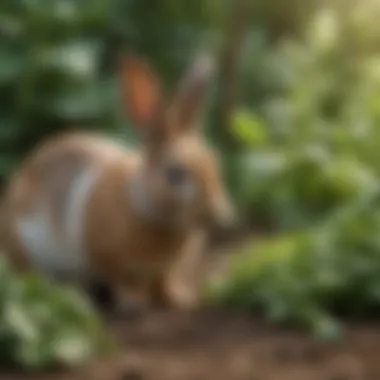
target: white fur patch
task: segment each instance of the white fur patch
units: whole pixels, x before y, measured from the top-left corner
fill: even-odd
[[[28,252],[35,267],[49,277],[68,277],[74,279],[78,279],[89,273],[89,267],[87,261],[87,256],[83,242],[83,219],[86,202],[89,198],[91,189],[96,179],[98,173],[91,169],[87,169],[78,175],[71,184],[63,221],[64,229],[61,240],[57,238],[47,214],[47,202],[41,199],[34,212],[24,216],[16,220],[16,227],[21,241]]]

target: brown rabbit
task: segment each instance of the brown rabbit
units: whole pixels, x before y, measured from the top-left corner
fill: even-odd
[[[94,278],[102,279],[120,295],[128,294],[128,289],[136,289],[143,292],[154,305],[175,305],[190,306],[195,299],[172,282],[172,275],[179,264],[185,270],[194,266],[200,251],[205,230],[209,223],[225,224],[232,222],[234,214],[221,182],[217,157],[205,143],[200,132],[199,118],[209,79],[214,71],[211,61],[203,57],[195,61],[179,87],[178,93],[168,102],[163,97],[158,79],[147,65],[136,57],[125,57],[121,65],[121,83],[123,103],[141,135],[144,145],[144,150],[134,152],[93,134],[73,133],[55,137],[44,143],[24,162],[11,180],[3,201],[1,233],[4,250],[18,269],[36,269],[53,280],[74,281],[84,284]]]

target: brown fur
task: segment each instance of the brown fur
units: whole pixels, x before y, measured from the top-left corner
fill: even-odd
[[[125,63],[122,80],[123,96],[132,118],[140,128],[147,149],[141,153],[129,152],[110,143],[99,136],[75,133],[54,138],[44,143],[23,164],[15,174],[3,201],[1,225],[1,244],[18,268],[25,269],[33,266],[16,236],[13,223],[15,217],[25,215],[35,207],[37,198],[42,196],[48,206],[50,220],[58,239],[62,238],[63,219],[71,182],[80,171],[89,167],[97,168],[100,174],[91,190],[84,217],[84,243],[91,267],[96,275],[123,293],[129,288],[142,289],[156,305],[177,304],[184,305],[195,300],[181,288],[173,273],[178,272],[181,276],[195,267],[204,237],[203,224],[205,220],[229,216],[228,202],[224,194],[215,154],[204,143],[197,129],[197,114],[206,77],[203,65],[195,66],[183,82],[177,95],[168,107],[163,107],[158,81],[146,65],[135,59],[129,59]],[[139,171],[149,174],[144,178],[150,194],[155,203],[155,211],[162,220],[152,220],[136,211],[128,192],[131,182]],[[187,204],[180,200],[177,187],[169,186],[164,175],[167,164],[172,162],[182,165],[197,185],[200,194]]]

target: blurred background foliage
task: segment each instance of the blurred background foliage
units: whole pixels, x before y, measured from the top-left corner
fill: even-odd
[[[380,172],[378,155],[380,144],[380,2],[373,0],[256,0],[251,2],[251,14],[240,61],[236,107],[227,124],[231,136],[238,142],[237,149],[226,149],[225,135],[214,113],[221,93],[213,90],[207,130],[222,151],[233,197],[242,215],[249,223],[280,232],[262,242],[249,244],[246,251],[233,256],[230,274],[214,293],[217,300],[250,307],[260,304],[275,319],[294,318],[315,326],[329,326],[327,315],[335,302],[348,304],[360,294],[360,310],[367,310],[380,303],[380,247],[377,242],[376,232],[380,226],[375,198]],[[128,143],[136,142],[129,120],[123,113],[119,102],[115,65],[120,52],[133,50],[146,57],[161,74],[164,82],[171,90],[196,50],[204,48],[219,52],[226,39],[226,32],[235,2],[224,0],[194,0],[190,2],[163,0],[159,2],[130,0],[2,0],[0,16],[0,177],[5,181],[19,161],[37,142],[51,134],[72,128],[99,129]],[[245,271],[235,270],[235,260]]]

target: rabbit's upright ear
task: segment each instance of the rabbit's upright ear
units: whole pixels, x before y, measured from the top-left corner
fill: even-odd
[[[120,61],[119,72],[121,83],[121,91],[123,106],[128,116],[143,135],[150,134],[158,116],[161,98],[161,85],[159,79],[151,68],[146,62],[135,56],[130,55],[122,57]]]
[[[202,54],[197,57],[188,69],[179,85],[178,91],[174,99],[173,98],[172,108],[176,116],[176,120],[178,128],[185,129],[193,128],[197,123],[202,111],[207,93],[208,86],[215,73],[215,63],[212,57],[206,54]]]

